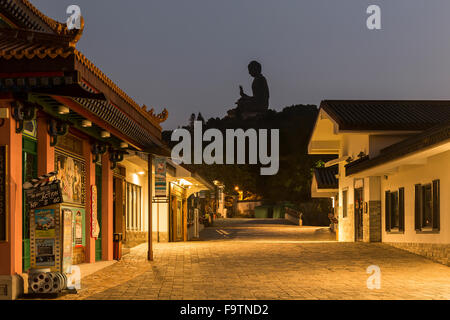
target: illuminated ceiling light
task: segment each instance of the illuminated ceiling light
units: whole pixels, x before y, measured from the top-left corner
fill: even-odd
[[[88,120],[82,120],[81,125],[84,129],[85,128],[92,127],[92,122]]]
[[[120,148],[124,148],[122,149],[128,148],[129,145],[127,144],[129,143],[123,142],[120,143]]]
[[[62,115],[70,113],[70,109],[67,107],[63,106],[59,106],[58,109],[58,114]]]
[[[143,171],[141,171],[136,173],[139,175],[143,175],[146,173]]]
[[[109,138],[111,136],[109,132],[107,131],[101,131],[101,137],[104,138]]]
[[[181,186],[191,186],[192,184],[192,183],[182,178],[180,179],[178,179],[178,184]]]

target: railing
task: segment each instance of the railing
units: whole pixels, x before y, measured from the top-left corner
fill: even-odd
[[[302,225],[302,217],[303,213],[300,212],[291,208],[285,207],[284,209],[285,215],[285,219],[290,221],[297,225]]]

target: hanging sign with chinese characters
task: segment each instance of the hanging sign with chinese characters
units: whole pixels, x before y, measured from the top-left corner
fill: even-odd
[[[97,213],[98,208],[97,205],[97,189],[96,185],[92,185],[91,188],[91,220],[90,218],[91,224],[91,237],[94,238],[98,238],[99,232],[99,227]]]
[[[155,162],[155,197],[167,197],[167,191],[166,193],[167,188],[166,175],[166,159],[162,157],[155,157],[154,164]]]

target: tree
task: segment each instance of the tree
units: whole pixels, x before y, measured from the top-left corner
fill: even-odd
[[[195,113],[192,113],[189,119],[189,125],[188,125],[190,129],[193,129],[194,127],[194,123],[196,119]]]
[[[205,124],[205,120],[200,112],[199,112],[197,116],[197,120],[196,118],[197,121],[201,121],[203,125]]]
[[[316,163],[320,160],[327,161],[333,158],[329,156],[313,155],[307,155],[307,148],[309,140],[318,112],[317,106],[312,105],[297,105],[287,107],[279,112],[270,110],[252,118],[243,119],[226,117],[221,119],[217,118],[210,118],[206,123],[200,112],[196,118],[204,124],[204,131],[210,128],[215,128],[225,133],[226,129],[241,129],[246,130],[250,128],[259,129],[280,129],[280,164],[278,174],[271,176],[260,176],[260,165],[205,165],[188,165],[189,169],[197,172],[209,181],[220,180],[225,184],[226,192],[232,193],[236,185],[242,190],[256,194],[269,201],[278,201],[282,200],[296,202],[310,200],[310,188],[312,177],[312,168],[316,167]],[[166,140],[170,135],[164,133],[163,136]]]

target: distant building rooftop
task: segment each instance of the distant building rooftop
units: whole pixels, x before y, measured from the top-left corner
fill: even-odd
[[[426,101],[418,100],[323,100],[320,106],[339,126],[339,130],[361,130],[418,131],[422,131],[444,122],[450,119],[450,100],[430,100]]]

